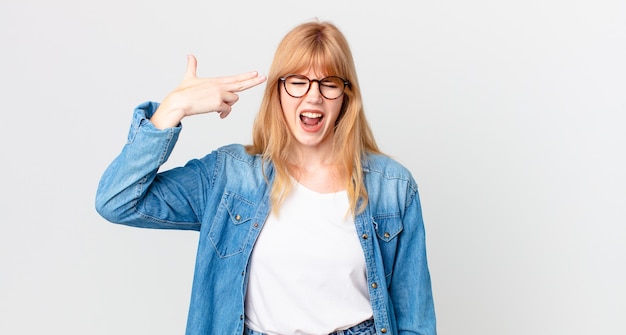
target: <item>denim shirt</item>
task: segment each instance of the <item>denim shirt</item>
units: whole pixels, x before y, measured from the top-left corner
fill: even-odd
[[[155,128],[149,120],[159,104],[148,102],[136,107],[127,142],[121,152],[108,167],[101,178],[96,195],[96,210],[108,221],[138,227],[168,229],[196,230],[200,233],[186,335],[225,334],[239,335],[243,333],[245,317],[244,302],[247,287],[249,262],[252,249],[270,211],[269,190],[274,177],[272,162],[263,162],[260,156],[248,154],[242,145],[231,145],[220,148],[199,159],[190,160],[186,165],[163,172],[158,172],[159,167],[168,159],[181,130],[181,126],[162,130]],[[365,210],[355,215],[355,225],[365,257],[368,288],[377,334],[411,334],[436,335],[435,313],[425,247],[425,234],[417,185],[408,170],[390,158],[380,155],[368,155],[362,158],[365,185],[370,199]]]

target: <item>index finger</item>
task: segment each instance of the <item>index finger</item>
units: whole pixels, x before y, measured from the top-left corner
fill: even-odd
[[[258,85],[266,81],[266,76],[259,75],[257,71],[253,71],[247,73],[219,78],[219,80],[226,84],[225,87],[226,90],[232,92],[240,92],[248,89]]]

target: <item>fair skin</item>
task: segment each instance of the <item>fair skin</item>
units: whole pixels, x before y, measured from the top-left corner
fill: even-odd
[[[320,92],[317,82],[313,82],[307,94],[299,98],[295,98],[289,95],[281,84],[280,97],[281,103],[286,122],[296,142],[296,150],[291,154],[293,158],[290,167],[290,174],[304,186],[317,192],[324,193],[336,192],[344,189],[345,185],[340,181],[344,180],[338,172],[339,170],[332,155],[333,137],[335,123],[341,110],[343,99],[341,98],[330,100],[323,97]],[[326,76],[312,68],[301,74],[311,79],[320,79]]]
[[[320,193],[336,192],[344,189],[345,185],[340,181],[345,180],[339,171],[332,156],[332,146],[334,127],[342,106],[342,99],[329,100],[320,95],[318,84],[314,82],[307,94],[299,98],[292,98],[281,88],[280,95],[284,116],[291,133],[297,141],[296,150],[291,155],[293,159],[290,165],[290,172],[294,178],[307,188]],[[176,127],[184,117],[215,112],[223,119],[232,111],[232,107],[239,99],[238,93],[258,85],[266,81],[266,77],[254,72],[250,72],[237,75],[215,78],[200,78],[196,76],[197,60],[190,54],[185,75],[178,87],[168,94],[150,120],[157,129]],[[314,119],[318,117],[319,123],[306,125],[301,118],[302,112]],[[320,79],[324,77],[312,69],[301,74],[313,79]]]
[[[237,102],[240,97],[236,94],[263,83],[266,79],[265,75],[261,77],[256,71],[237,75],[215,78],[200,78],[196,76],[197,60],[193,55],[189,55],[185,76],[179,86],[164,99],[150,120],[157,129],[164,129],[177,126],[184,117],[200,114],[215,112],[219,114],[221,118],[226,118],[231,111],[233,104]]]

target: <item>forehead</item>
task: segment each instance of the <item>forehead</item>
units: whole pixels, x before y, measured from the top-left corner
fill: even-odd
[[[297,72],[297,74],[303,75],[311,79],[320,79],[328,76],[328,74],[326,70],[325,70],[310,67],[305,69],[304,69]]]
[[[321,54],[306,55],[309,57],[304,57],[292,63],[293,67],[292,68],[294,74],[301,74],[313,79],[319,79],[328,76],[338,75],[338,64],[335,64],[332,59],[325,57]]]

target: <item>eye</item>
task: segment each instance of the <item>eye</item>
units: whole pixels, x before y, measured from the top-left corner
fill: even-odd
[[[286,79],[286,83],[289,85],[300,86],[309,84],[309,80],[307,78],[300,76],[291,76]]]
[[[321,85],[322,85],[325,87],[332,89],[340,88],[343,84],[343,83],[339,78],[335,77],[328,77],[330,78],[326,78],[321,81]]]

